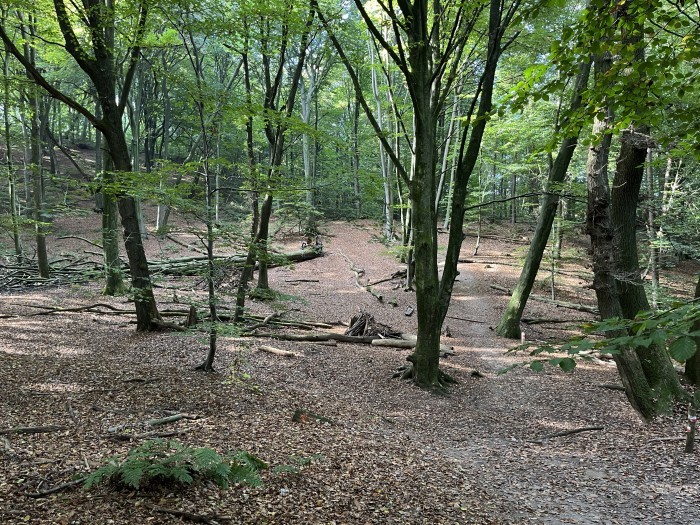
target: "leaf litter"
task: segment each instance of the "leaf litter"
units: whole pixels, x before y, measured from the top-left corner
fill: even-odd
[[[504,353],[513,344],[492,333],[506,300],[488,285],[514,286],[518,269],[493,263],[507,259],[513,243],[483,238],[477,263],[462,264],[447,322],[449,337],[442,338],[456,353],[441,365],[460,382],[445,396],[434,396],[390,376],[410,350],[338,342],[335,346],[304,342],[274,340],[274,346],[306,356],[291,360],[253,350],[271,339],[222,337],[213,375],[192,371],[206,353],[206,343],[195,337],[166,333],[137,334],[126,316],[86,311],[26,318],[36,304],[76,307],[98,302],[129,309],[124,300],[100,297],[98,283],[23,291],[4,296],[2,313],[19,315],[0,320],[0,429],[56,425],[57,430],[32,434],[0,434],[0,523],[84,524],[183,523],[198,515],[214,523],[287,524],[339,524],[692,523],[700,520],[697,454],[683,454],[683,441],[655,440],[660,437],[683,437],[683,411],[645,425],[630,408],[623,393],[598,386],[618,381],[614,368],[603,362],[584,362],[570,374],[549,368],[539,374],[523,368],[498,376],[499,369],[524,358]],[[266,316],[274,306],[299,319],[335,324],[366,311],[380,325],[415,334],[415,316],[404,315],[416,299],[391,280],[372,286],[384,300],[358,287],[347,260],[364,270],[363,280],[375,282],[397,273],[397,263],[382,244],[372,243],[372,226],[329,223],[324,238],[325,257],[270,271],[271,286],[283,295],[278,304],[251,303],[252,312]],[[264,471],[262,488],[236,487],[224,491],[208,482],[190,487],[159,487],[153,491],[66,490],[38,498],[25,496],[71,481],[100,466],[109,456],[125,454],[134,443],[114,438],[116,433],[146,434],[154,430],[146,422],[176,414],[196,414],[157,429],[176,432],[182,442],[219,451],[247,450],[275,467],[293,464],[296,458],[314,458],[301,468]],[[525,316],[580,319],[582,314],[532,302]],[[578,302],[593,302],[576,278],[561,278],[561,293]],[[565,327],[527,326],[527,338],[551,338],[561,335]],[[334,425],[318,420],[291,421],[297,408],[326,416]],[[532,442],[546,436],[583,427],[604,428]],[[157,289],[161,308],[172,302],[172,291]]]

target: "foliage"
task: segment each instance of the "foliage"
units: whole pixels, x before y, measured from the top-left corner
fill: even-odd
[[[88,489],[103,482],[109,482],[137,489],[145,485],[161,483],[172,483],[188,485],[197,480],[208,480],[216,483],[219,487],[226,488],[234,482],[254,486],[261,485],[259,471],[268,467],[262,460],[244,451],[240,451],[223,456],[212,449],[203,447],[191,447],[176,440],[153,439],[148,441],[129,451],[126,458],[110,457],[106,464],[93,472],[86,479],[84,488]]]
[[[542,371],[546,364],[559,367],[566,371],[572,371],[576,365],[575,358],[590,359],[595,353],[611,355],[619,354],[624,348],[648,347],[654,345],[667,349],[673,359],[682,363],[691,358],[697,351],[695,338],[700,337],[700,331],[695,327],[700,319],[700,304],[696,302],[675,303],[670,309],[659,312],[644,311],[640,313],[632,319],[611,318],[598,322],[584,324],[580,327],[585,334],[552,344],[526,343],[508,351],[519,352],[531,349],[528,355],[535,357],[545,354],[568,354],[568,357],[557,357],[549,359],[535,359],[524,363],[535,371]],[[500,372],[505,372],[521,365],[514,365]]]

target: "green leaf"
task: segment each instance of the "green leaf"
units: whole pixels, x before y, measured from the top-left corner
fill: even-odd
[[[576,366],[576,363],[574,359],[570,358],[564,358],[559,361],[559,366],[563,371],[568,372],[572,371]]]
[[[530,368],[534,371],[537,372],[541,372],[544,368],[544,364],[540,361],[534,361],[530,364]]]
[[[684,362],[695,354],[697,349],[695,342],[691,337],[684,336],[675,340],[669,347],[669,352],[672,358],[679,362]]]

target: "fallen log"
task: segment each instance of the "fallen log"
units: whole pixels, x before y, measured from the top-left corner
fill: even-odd
[[[286,357],[301,357],[301,355],[294,352],[289,351],[265,345],[258,346],[258,350],[275,355]]]
[[[297,334],[286,334],[264,333],[256,332],[258,333],[251,333],[250,336],[261,337],[266,337],[280,340],[295,341],[317,342],[324,341],[336,341],[352,343],[358,343],[371,344],[372,341],[378,337],[374,336],[350,336],[342,334],[330,333]]]
[[[23,427],[15,427],[7,429],[0,429],[0,435],[15,434],[28,434],[49,433],[58,431],[67,430],[67,427],[63,426],[55,425],[49,425],[45,426]]]
[[[531,294],[530,294],[528,299],[546,303],[553,304],[559,307],[580,311],[597,315],[598,313],[598,308],[580,304],[554,300],[547,297]],[[500,291],[508,295],[512,295],[512,290],[498,285],[490,284],[489,286],[493,289]]]

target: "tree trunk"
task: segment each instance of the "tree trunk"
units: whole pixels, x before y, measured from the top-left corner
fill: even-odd
[[[610,214],[610,194],[607,175],[607,167],[612,136],[607,129],[607,122],[596,119],[592,136],[603,136],[601,143],[590,147],[587,165],[588,183],[588,199],[587,228],[591,239],[592,261],[594,274],[593,285],[597,298],[601,318],[605,319],[623,316],[619,293],[615,276],[615,249],[613,241],[614,236]],[[640,360],[636,353],[629,348],[624,348],[620,353],[613,356],[627,396],[632,406],[646,419],[650,419],[657,415],[657,408],[654,402],[654,394],[644,374]],[[603,71],[607,70],[603,65]]]
[[[564,180],[577,145],[580,126],[570,136],[563,138],[557,157],[550,170],[544,194],[542,198],[537,224],[521,274],[496,331],[501,336],[513,339],[519,339],[521,335],[520,326],[520,321],[530,293],[534,284],[540,266],[560,200],[558,188]],[[587,88],[591,65],[588,61],[587,63],[581,64],[570,108],[572,112],[577,110],[581,104],[581,93]]]
[[[19,259],[23,254],[19,225],[19,215],[17,203],[16,184],[14,165],[12,157],[12,143],[11,136],[10,115],[8,110],[11,106],[10,93],[10,72],[9,68],[10,60],[10,54],[6,51],[3,61],[3,74],[4,78],[3,101],[4,108],[3,115],[6,167],[7,171],[9,200],[11,219],[11,228],[15,254]],[[3,13],[2,20],[5,18]]]
[[[694,338],[696,346],[696,353],[691,358],[686,361],[685,368],[685,375],[690,383],[696,386],[700,386],[700,335]],[[700,299],[700,276],[699,274],[694,293],[694,298],[696,301]],[[692,329],[694,331],[700,331],[700,320],[694,323]]]
[[[102,233],[105,274],[105,286],[102,294],[109,296],[116,296],[121,295],[126,291],[123,279],[119,254],[119,241],[118,224],[119,218],[118,199],[114,192],[114,176],[111,168],[112,164],[111,158],[107,157],[104,170],[101,175],[102,185]]]
[[[649,249],[649,270],[651,274],[651,308],[658,309],[659,275],[659,249],[657,241],[656,220],[656,209],[657,201],[655,192],[653,162],[653,148],[647,148],[647,229]]]
[[[634,135],[640,132],[645,135],[649,129],[645,127],[623,132],[613,185],[611,200],[611,220],[614,225],[614,247],[617,258],[616,277],[623,316],[628,319],[632,319],[641,311],[649,310],[650,306],[640,276],[637,245],[636,224],[640,188],[644,177],[644,164],[647,153],[646,145],[639,146]],[[685,398],[685,394],[668,355],[664,349],[655,344],[647,347],[640,346],[636,350],[649,385],[654,390],[660,412],[666,411],[673,400]]]
[[[37,254],[37,262],[39,275],[46,279],[50,273],[46,243],[46,218],[44,212],[44,193],[43,158],[41,138],[40,105],[40,93],[38,87],[30,85],[28,89],[28,107],[30,114],[30,162],[32,178],[33,216],[35,225]],[[35,49],[29,44],[29,40],[34,36],[36,28],[33,16],[29,15],[27,28],[22,24],[22,33],[26,40],[24,47],[24,56],[30,66],[36,67]],[[27,69],[27,77],[31,79],[31,72]]]

